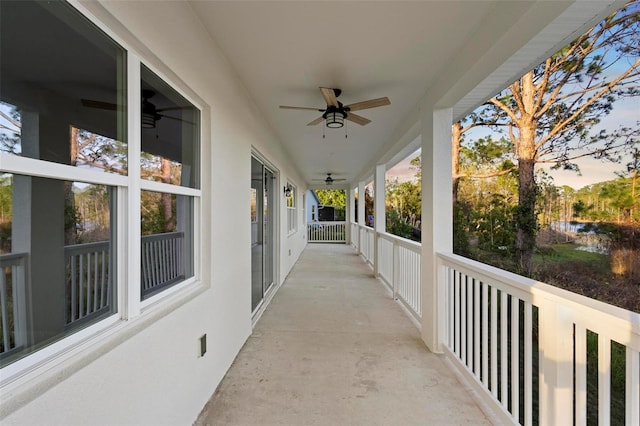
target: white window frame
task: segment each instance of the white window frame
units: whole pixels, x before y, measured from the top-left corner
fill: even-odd
[[[141,82],[141,63],[200,110],[198,157],[200,178],[200,188],[196,189],[141,179],[140,166],[141,140],[141,108],[127,108],[128,167],[127,175],[94,171],[79,167],[30,158],[0,153],[0,172],[110,186],[116,188],[117,207],[111,214],[115,215],[116,272],[113,284],[117,292],[116,313],[33,352],[0,369],[0,387],[2,393],[9,392],[12,385],[21,386],[27,378],[37,380],[42,372],[47,371],[74,357],[85,356],[87,347],[102,342],[107,342],[120,330],[136,326],[129,321],[138,317],[142,318],[160,309],[177,309],[180,300],[188,300],[194,291],[205,286],[202,281],[202,243],[200,230],[202,225],[203,187],[208,182],[203,177],[203,154],[205,121],[209,109],[204,102],[197,99],[197,95],[176,77],[172,78],[153,62],[160,63],[154,58],[145,58],[137,53],[131,44],[114,32],[81,4],[72,0],[69,4],[111,38],[126,52],[127,105],[136,105],[140,103]],[[140,216],[140,194],[143,189],[193,197],[193,276],[141,301],[140,257],[141,243]]]

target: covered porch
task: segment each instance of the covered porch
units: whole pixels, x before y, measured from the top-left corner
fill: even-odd
[[[3,368],[0,380],[0,419],[3,424],[190,424],[201,411],[196,424],[587,424],[587,412],[596,413],[600,425],[612,423],[612,411],[622,411],[625,424],[640,424],[640,316],[452,254],[451,124],[620,5],[624,1],[348,2],[152,2],[77,1],[64,5],[73,22],[63,28],[76,37],[76,20],[90,24],[82,42],[104,35],[123,54],[112,59],[110,98],[96,98],[103,86],[85,66],[87,81],[78,80],[78,92],[68,93],[70,109],[48,118],[58,128],[50,156],[0,154],[0,171],[32,179],[50,179],[61,189],[64,181],[95,184],[118,195],[111,209],[112,308],[108,316],[86,327],[58,333],[60,339]],[[184,96],[200,119],[186,123],[196,128],[194,143],[184,147],[183,169],[197,182],[190,186],[144,180],[139,163],[159,133],[143,126],[148,67],[174,92]],[[127,141],[128,175],[106,174],[69,165],[69,124],[85,116],[82,99],[117,101],[118,115],[104,108],[91,114],[112,114],[114,126]],[[422,154],[422,244],[391,236],[385,229],[385,171],[420,147]],[[187,243],[192,274],[162,268],[178,258],[155,255],[156,238],[141,236],[143,196],[151,192],[183,197],[192,237]],[[304,193],[332,174],[346,193],[346,222],[307,226]],[[62,190],[49,193],[57,210],[55,239],[36,230],[49,225],[47,205],[34,204],[30,234],[38,238],[40,259],[49,260],[45,248],[57,247],[59,283],[65,282],[63,260],[74,254],[62,244],[64,201]],[[360,107],[387,98],[391,103],[369,111],[342,129],[318,123],[332,87],[335,104]],[[27,264],[47,284],[46,261],[25,257],[19,246],[1,261],[7,288],[18,285]],[[35,130],[27,135],[40,148],[39,133],[50,135],[39,120],[56,107],[35,100],[43,89],[34,84],[33,94],[19,98]],[[613,353],[622,354],[625,386],[622,405],[615,405],[611,389]],[[371,181],[375,185],[373,226],[355,200]],[[69,318],[101,297],[80,290],[69,297]],[[61,285],[54,302],[57,314],[66,314],[66,290]],[[86,252],[83,271],[102,271]],[[95,272],[92,279],[77,279],[81,290],[101,281]],[[588,352],[587,339],[596,341],[597,354]],[[313,239],[346,243],[309,244]],[[45,23],[57,25],[58,17],[52,14]],[[54,86],[71,86],[61,79]]]
[[[383,283],[375,278],[373,272],[352,247],[342,244],[309,244],[264,313],[217,390],[203,410],[195,424],[200,425],[240,424],[244,425],[289,424],[325,425],[334,424],[491,424],[465,385],[460,382],[443,356],[432,353],[424,346],[417,328]]]

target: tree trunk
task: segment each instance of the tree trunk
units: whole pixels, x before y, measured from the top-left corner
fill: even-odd
[[[517,225],[516,246],[517,265],[523,275],[530,276],[532,271],[532,263],[535,244],[537,225],[535,206],[536,202],[535,163],[535,133],[536,125],[532,123],[520,127],[520,140],[518,145],[519,181],[518,195],[519,195],[516,223]]]
[[[460,176],[460,160],[459,155],[462,131],[462,123],[459,121],[452,125],[452,210],[455,215],[458,199],[458,195]]]
[[[164,217],[165,227],[166,232],[172,232],[176,230],[173,219],[172,208],[172,198],[171,194],[166,193],[162,193],[161,197],[162,201]],[[165,158],[162,158],[161,163],[161,168],[162,182],[167,183],[171,183],[171,161]]]
[[[536,146],[536,137],[537,121],[535,117],[536,107],[536,88],[533,71],[524,74],[521,80],[511,85],[513,93],[520,93],[521,110],[517,123],[519,138],[515,143],[519,166],[518,208],[516,214],[516,261],[520,273],[527,276],[531,276],[533,263],[537,225],[536,211],[535,210],[537,189],[535,179],[535,167],[537,159]]]

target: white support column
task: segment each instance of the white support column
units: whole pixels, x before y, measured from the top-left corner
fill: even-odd
[[[348,211],[348,216],[345,216],[348,220],[347,226],[350,232],[349,236],[352,247],[359,247],[359,232],[351,233],[352,228],[351,224],[357,222],[356,213],[357,208],[355,198],[355,187],[350,187],[348,190],[348,204],[350,207]]]
[[[353,205],[353,201],[352,192],[351,188],[345,188],[345,214],[344,218],[345,222],[345,244],[351,244],[351,228]]]
[[[385,198],[386,186],[385,182],[386,164],[381,164],[376,166],[374,178],[374,227],[375,231],[381,233],[385,232],[386,227],[385,212]]]
[[[379,273],[378,244],[378,235],[385,232],[386,223],[385,212],[385,196],[386,188],[385,181],[386,165],[384,164],[376,165],[374,180],[374,249],[374,273],[377,277]]]
[[[356,222],[357,219],[355,214],[356,210],[355,199],[355,188],[351,187],[352,188],[349,188],[347,196],[348,196],[348,206],[349,206],[347,219],[351,223]]]
[[[358,183],[358,202],[357,217],[357,221],[360,226],[366,226],[365,215],[365,190],[366,182],[362,181]]]
[[[422,339],[432,352],[442,352],[442,345],[444,323],[439,307],[443,306],[439,299],[444,295],[438,290],[439,280],[442,276],[437,269],[436,252],[453,252],[451,171],[451,143],[452,109],[439,109],[427,108],[422,117],[422,253],[421,257],[422,319]]]
[[[363,232],[361,227],[366,225],[365,206],[365,182],[361,181],[358,184],[358,199],[357,212],[358,234],[358,254],[363,254],[363,243],[362,238]]]

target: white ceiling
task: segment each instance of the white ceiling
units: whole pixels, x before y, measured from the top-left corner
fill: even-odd
[[[253,99],[279,137],[308,184],[332,171],[334,176],[353,181],[372,171],[371,167],[419,118],[418,107],[427,92],[439,92],[442,99],[455,98],[455,102],[471,90],[489,97],[496,89],[486,85],[509,83],[498,71],[503,62],[538,33],[534,54],[552,50],[566,34],[593,17],[593,11],[575,17],[583,7],[570,7],[572,2],[528,1],[452,1],[356,1],[342,2],[320,1],[236,1],[232,2],[192,1],[192,7],[238,74]],[[342,89],[341,102],[347,104],[385,96],[391,100],[391,105],[357,112],[373,122],[363,127],[349,121],[345,129],[323,129],[325,125],[309,126],[305,125],[322,114],[312,111],[279,109],[279,105],[325,108],[319,86]],[[551,20],[563,13],[564,17],[556,21],[557,32],[542,31]],[[603,3],[586,2],[598,13],[604,8]],[[519,67],[538,58],[520,58]]]

